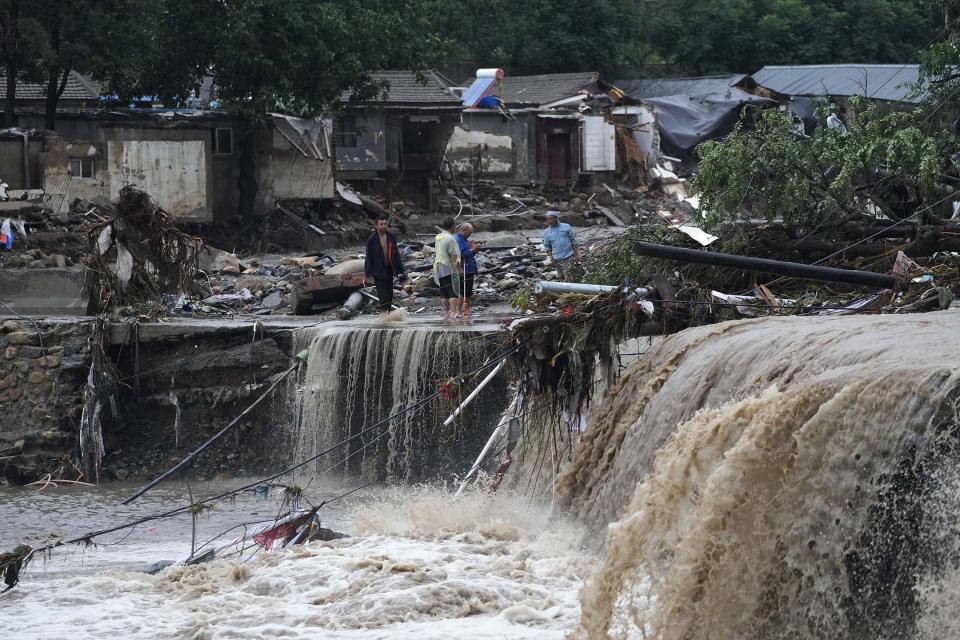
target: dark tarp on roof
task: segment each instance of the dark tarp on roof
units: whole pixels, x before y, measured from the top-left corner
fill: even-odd
[[[657,127],[661,138],[661,148],[669,155],[685,158],[690,157],[698,144],[704,141],[721,138],[731,132],[738,121],[744,105],[771,106],[777,103],[773,100],[754,95],[741,89],[737,85],[755,86],[751,76],[740,74],[720,76],[627,80],[620,80],[616,84],[632,97],[655,107]]]
[[[873,99],[898,102],[917,103],[926,97],[926,92],[914,97],[914,87],[919,81],[919,65],[875,64],[837,64],[824,65],[766,66],[752,76],[758,84],[779,93],[792,96],[834,96],[845,97],[860,95]]]
[[[661,147],[667,154],[684,158],[690,156],[701,142],[721,138],[731,132],[738,121],[743,107],[747,105],[770,106],[777,104],[772,100],[756,96],[734,88],[732,95],[718,94],[699,96],[674,95],[644,100],[644,102],[655,106],[657,126],[661,137]]]

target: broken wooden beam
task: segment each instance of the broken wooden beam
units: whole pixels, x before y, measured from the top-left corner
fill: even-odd
[[[327,234],[317,227],[309,223],[300,216],[280,205],[277,205],[275,210],[281,213],[296,226],[302,229],[313,232],[321,236],[325,236]]]
[[[637,241],[634,245],[634,250],[638,255],[726,267],[797,278],[885,288],[894,288],[897,280],[893,275],[780,261],[669,246]]]

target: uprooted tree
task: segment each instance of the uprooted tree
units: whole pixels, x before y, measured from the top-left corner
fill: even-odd
[[[87,272],[86,288],[91,297],[91,307],[98,312],[113,310],[124,305],[140,305],[155,306],[164,294],[173,294],[197,291],[196,277],[198,270],[199,240],[177,229],[174,217],[153,202],[148,194],[128,185],[122,189],[116,202],[116,216],[92,227],[89,232],[89,254],[85,261]]]
[[[700,164],[694,183],[700,193],[702,215],[706,223],[716,226],[746,216],[780,222],[789,227],[817,227],[836,221],[881,213],[892,219],[907,219],[922,211],[926,213],[954,189],[949,185],[958,181],[957,167],[950,162],[949,155],[956,147],[952,134],[933,125],[923,110],[884,113],[877,104],[854,96],[848,105],[853,115],[845,132],[825,126],[828,110],[820,109],[818,125],[809,137],[798,132],[797,124],[788,115],[772,109],[760,112],[749,123],[744,119],[726,139],[699,145]]]

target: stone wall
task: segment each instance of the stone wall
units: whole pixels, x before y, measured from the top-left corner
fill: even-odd
[[[93,326],[90,322],[54,323],[38,322],[36,329],[31,322],[7,320],[0,327],[0,408],[3,418],[0,422],[0,475],[11,483],[23,483],[33,481],[48,473],[69,478],[76,475],[70,458],[75,455],[77,426],[81,415],[83,390],[90,360],[88,340]]]
[[[292,336],[288,331],[264,332],[262,326],[254,336],[250,326],[219,327],[202,321],[165,330],[159,325],[131,330],[127,324],[111,324],[106,354],[119,378],[100,414],[104,450],[99,481],[151,478],[166,470],[241,414],[291,363]],[[51,474],[52,478],[80,479],[78,433],[83,407],[83,394],[91,362],[90,345],[95,319],[78,320],[38,320],[37,329],[28,321],[0,319],[0,481],[23,485]],[[289,459],[290,436],[296,416],[296,378],[295,374],[241,421],[234,431],[200,456],[184,476],[206,478],[262,473]]]

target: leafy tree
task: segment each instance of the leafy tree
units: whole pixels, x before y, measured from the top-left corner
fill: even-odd
[[[922,111],[882,113],[876,103],[855,97],[849,104],[855,115],[846,134],[824,126],[825,110],[818,113],[822,121],[809,138],[799,136],[790,117],[776,110],[766,110],[757,115],[755,126],[748,127],[742,122],[725,140],[703,143],[698,148],[700,163],[694,183],[701,194],[701,210],[708,223],[716,224],[728,221],[744,210],[755,216],[781,220],[788,226],[811,226],[820,224],[832,216],[860,216],[870,202],[892,217],[905,217],[924,206],[932,204],[942,195],[939,184],[944,168],[938,140],[930,134]]]
[[[821,64],[842,62],[903,63],[912,61],[919,50],[928,45],[935,35],[939,17],[938,1],[930,0],[677,0],[654,5],[644,13],[642,33],[673,73],[693,75],[730,72],[752,73],[767,64]]]
[[[137,22],[136,2],[120,0],[31,0],[31,11],[39,31],[33,41],[33,55],[24,65],[25,77],[45,85],[45,128],[55,130],[57,107],[72,72],[105,75],[113,63],[105,64],[110,59],[124,60],[135,54],[139,48],[121,46],[123,41],[113,37],[121,31],[143,29],[143,23]]]
[[[960,0],[943,0],[943,18],[942,35],[920,54],[920,81],[917,91],[926,91],[933,115],[960,114],[960,57]]]
[[[456,44],[454,52],[457,57],[475,60],[482,66],[503,66],[509,74],[516,75],[594,70],[611,75],[623,65],[638,61],[639,3],[629,0],[532,0],[525,2],[508,2],[504,0],[455,0],[446,2],[438,2],[436,23]]]
[[[42,36],[42,29],[37,22],[30,2],[23,0],[0,0],[0,63],[3,67],[6,85],[6,96],[4,106],[4,126],[12,126],[16,125],[15,110],[15,101],[17,82],[23,74],[24,66],[34,58],[37,52],[35,44]]]

